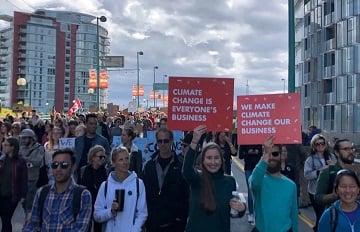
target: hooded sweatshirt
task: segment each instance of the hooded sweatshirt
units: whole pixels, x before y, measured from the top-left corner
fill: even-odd
[[[101,185],[94,206],[94,220],[100,223],[104,223],[105,229],[106,232],[118,231],[141,232],[141,226],[144,224],[147,217],[147,212],[146,197],[144,185],[141,179],[138,179],[139,183],[139,195],[137,199],[137,186],[136,182],[137,176],[135,172],[129,172],[129,176],[122,182],[117,178],[115,170],[109,174],[107,182],[107,191],[105,196],[105,181]],[[117,212],[114,216],[111,212],[111,205],[115,197],[115,189],[125,189],[124,206],[123,211]]]

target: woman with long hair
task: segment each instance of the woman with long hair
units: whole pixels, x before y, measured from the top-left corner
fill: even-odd
[[[201,158],[201,163],[202,167],[200,171],[194,168],[195,158],[198,144],[202,135],[207,131],[206,125],[200,125],[194,129],[193,138],[190,144],[190,148],[185,156],[183,168],[183,174],[190,187],[191,194],[189,216],[186,228],[187,232],[199,231],[216,232],[230,232],[230,209],[237,210],[239,217],[244,215],[246,208],[245,204],[235,199],[232,194],[236,189],[236,183],[234,177],[224,174],[224,158],[220,147],[214,143],[209,143],[202,149]]]
[[[225,174],[230,175],[231,175],[231,164],[232,156],[236,156],[237,155],[237,151],[235,147],[232,143],[231,138],[229,132],[217,132],[216,135],[215,139],[215,143],[218,144],[223,154],[224,160],[224,162]]]
[[[105,164],[106,158],[105,149],[100,145],[96,145],[89,149],[88,156],[88,165],[81,168],[79,173],[78,180],[78,184],[85,186],[91,193],[93,206],[95,202],[101,183],[107,179],[107,172],[105,168]],[[101,232],[101,223],[94,221],[93,232]]]
[[[317,184],[317,179],[320,173],[320,171],[336,162],[336,157],[329,152],[328,144],[324,135],[317,134],[312,137],[310,144],[311,146],[311,151],[310,155],[306,160],[304,166],[304,176],[308,181],[308,194],[316,216],[316,221],[315,225],[313,229],[316,232],[317,230],[319,220],[321,216],[324,211],[325,207],[315,200],[315,195]]]
[[[122,132],[121,136],[121,140],[122,144],[121,143],[120,147],[122,146],[127,148],[129,153],[130,153],[130,165],[129,170],[131,171],[135,171],[138,176],[141,176],[142,172],[142,153],[140,149],[132,142],[136,138],[136,134],[133,127],[131,126],[126,126]]]
[[[55,151],[60,149],[60,138],[63,137],[63,133],[61,129],[62,128],[55,127],[49,132],[48,137],[48,141],[44,143],[45,157],[45,164],[48,168],[48,172],[49,184],[53,184],[54,183],[54,179],[52,169],[51,171],[52,156]]]
[[[94,206],[94,219],[98,222],[103,224],[103,231],[107,232],[118,231],[127,231],[140,232],[142,231],[141,227],[142,227],[147,217],[147,210],[145,188],[142,180],[138,178],[134,171],[129,171],[130,161],[130,155],[126,147],[120,147],[113,150],[111,157],[111,161],[115,171],[111,171],[107,180],[101,184]]]
[[[12,228],[11,219],[17,206],[19,201],[25,199],[27,191],[27,168],[25,160],[19,155],[19,142],[16,138],[12,137],[7,137],[2,144],[2,154],[0,158],[0,215],[2,222],[2,227],[1,232],[11,232]]]
[[[0,127],[0,150],[2,150],[2,144],[5,140],[6,138],[10,136],[11,131],[11,127],[12,127],[10,123],[8,122],[3,122]]]
[[[358,177],[355,172],[350,170],[343,169],[338,171],[337,175],[335,179],[334,189],[339,199],[333,203],[333,205],[326,210],[322,215],[319,222],[319,232],[351,232],[360,231],[360,203],[358,200],[360,193],[360,182]]]

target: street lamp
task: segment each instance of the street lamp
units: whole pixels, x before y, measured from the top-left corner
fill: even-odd
[[[96,52],[97,60],[97,105],[99,112],[100,110],[100,60],[100,51],[99,28],[99,20],[102,22],[106,22],[107,20],[108,19],[104,16],[100,16],[102,17],[96,17],[97,21],[96,33],[97,37],[97,54]]]
[[[144,54],[143,51],[138,51],[137,54],[137,105],[138,109],[140,105],[139,98],[139,70],[140,72],[139,67],[139,55],[143,55]]]
[[[26,79],[22,77],[21,77],[17,79],[17,85],[20,86],[25,86],[27,83]],[[28,84],[29,86],[29,106],[31,106],[32,94],[32,80],[30,80]]]
[[[285,93],[285,86],[286,88],[285,79],[284,78],[280,79],[283,81],[283,93]]]
[[[153,91],[154,103],[154,107],[156,107],[156,103],[155,92],[155,88],[154,90],[155,85],[154,87],[156,80],[155,81],[156,73],[156,69],[158,69],[158,66],[154,66],[153,69],[154,78],[153,85]]]

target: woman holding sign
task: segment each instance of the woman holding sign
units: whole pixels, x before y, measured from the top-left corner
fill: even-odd
[[[231,164],[232,156],[236,156],[237,155],[237,151],[234,145],[232,144],[230,136],[228,132],[217,132],[216,134],[215,143],[219,145],[223,154],[225,170],[225,174],[230,175],[231,175]]]
[[[190,184],[191,194],[189,216],[186,228],[186,232],[202,231],[213,232],[217,231],[230,232],[230,211],[233,217],[239,217],[243,216],[246,210],[245,204],[236,199],[235,195],[236,191],[236,183],[234,177],[230,176],[224,174],[224,160],[223,153],[218,145],[214,143],[209,143],[202,149],[201,160],[202,171],[198,171],[194,166],[195,158],[198,144],[202,135],[205,134],[207,129],[205,125],[200,125],[194,129],[193,136],[189,149],[185,157],[183,167],[183,174],[186,180]]]

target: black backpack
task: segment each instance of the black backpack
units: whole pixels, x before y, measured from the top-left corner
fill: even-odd
[[[83,186],[79,185],[75,185],[74,187],[73,194],[73,198],[72,203],[73,215],[75,221],[80,210],[81,198],[82,193],[86,188]],[[50,190],[51,186],[52,185],[45,185],[41,190],[38,201],[39,216],[40,220],[39,224],[42,225],[43,219],[43,213],[44,203],[47,196]]]

